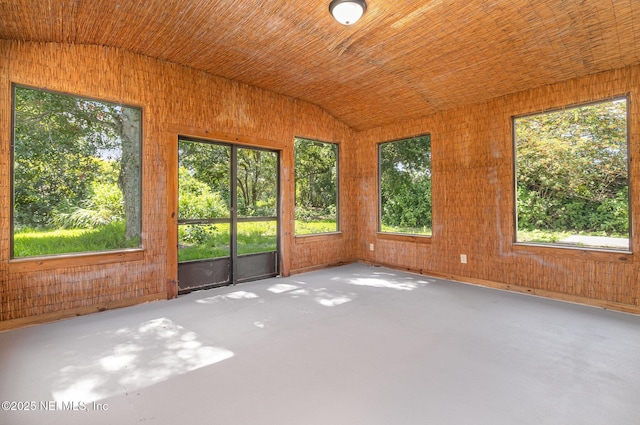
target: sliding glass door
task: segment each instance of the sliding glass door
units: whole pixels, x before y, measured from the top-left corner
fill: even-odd
[[[279,155],[276,151],[219,143],[214,143],[180,138],[179,143],[179,177],[178,270],[179,290],[183,292],[210,287],[231,284],[278,275],[279,229]]]

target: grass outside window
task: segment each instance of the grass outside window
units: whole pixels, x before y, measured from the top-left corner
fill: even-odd
[[[390,142],[381,143],[378,148],[379,164],[379,231],[385,233],[393,233],[424,236],[431,236],[432,222],[432,203],[431,194],[432,186],[431,163],[431,138],[429,134]]]
[[[625,250],[630,250],[630,220],[627,113],[628,98],[621,98],[514,118],[514,145],[516,161],[516,173],[515,178],[517,223],[516,242],[551,244],[567,247]]]
[[[141,156],[142,112],[139,108],[25,87],[13,86],[13,99],[12,236],[12,258],[118,250],[141,247],[141,187],[142,172]]]
[[[338,232],[338,145],[319,141],[296,137],[294,141],[295,157],[295,235],[305,235]]]

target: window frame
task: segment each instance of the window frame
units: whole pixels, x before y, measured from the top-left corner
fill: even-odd
[[[340,152],[341,144],[337,142],[329,142],[317,139],[301,136],[294,136],[293,143],[294,196],[294,229],[293,233],[295,238],[333,235],[341,233],[340,216]],[[335,182],[335,202],[336,208],[335,219],[336,223],[335,230],[325,232],[307,233],[299,234],[296,232],[295,219],[295,209],[297,206],[297,183],[296,160],[297,150],[295,146],[298,139],[304,140],[316,143],[320,143],[334,146],[336,158],[335,159],[336,175]]]
[[[62,267],[69,264],[106,264],[131,261],[138,261],[144,259],[144,245],[143,240],[144,230],[143,185],[145,172],[144,157],[144,126],[145,112],[143,106],[104,99],[24,84],[14,82],[10,83],[11,91],[11,113],[9,157],[10,162],[9,171],[10,175],[9,184],[9,262],[11,271],[46,270]],[[138,204],[140,220],[139,225],[140,229],[138,247],[124,247],[107,250],[84,251],[26,256],[16,257],[14,249],[15,235],[15,156],[16,102],[17,89],[24,89],[64,96],[73,97],[87,101],[108,104],[133,109],[138,111],[140,121],[138,130],[139,144],[139,164],[138,189],[139,195]]]
[[[547,250],[557,250],[561,253],[572,252],[576,253],[583,252],[591,255],[624,254],[629,256],[624,258],[629,259],[633,251],[633,220],[631,150],[630,138],[631,98],[630,92],[606,97],[592,101],[572,103],[564,106],[515,115],[511,116],[512,144],[512,160],[513,220],[513,246],[518,250],[529,248]],[[522,241],[518,241],[518,170],[517,163],[518,159],[517,150],[516,119],[537,116],[590,106],[613,102],[625,100],[626,163],[627,175],[627,198],[628,220],[628,248],[605,247],[586,245],[580,245],[576,243],[569,243]]]
[[[378,142],[376,147],[377,151],[377,166],[378,208],[377,231],[377,236],[382,239],[386,239],[422,243],[430,243],[433,237],[433,151],[432,147],[433,139],[431,132],[426,132],[410,136],[386,141]],[[411,139],[429,136],[429,147],[431,162],[429,169],[432,191],[430,199],[431,205],[431,233],[427,234],[407,233],[382,231],[382,219],[383,215],[382,206],[382,186],[381,182],[382,176],[382,162],[381,160],[382,146],[387,144],[406,141]]]

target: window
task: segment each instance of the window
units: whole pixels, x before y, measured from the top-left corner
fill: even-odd
[[[295,234],[299,235],[325,233],[338,231],[337,209],[338,203],[338,144],[328,143],[296,137],[294,141],[295,157]]]
[[[630,228],[627,123],[627,98],[613,100],[532,115],[514,118],[516,200],[517,242],[550,244],[562,246],[630,250]]]
[[[140,246],[141,222],[141,109],[24,87],[14,86],[12,205],[12,258],[84,252],[106,251]]]
[[[396,141],[379,144],[379,186],[380,232],[397,233],[415,235],[431,235],[432,225],[432,206],[431,191],[432,187],[431,166],[431,140],[429,134]]]

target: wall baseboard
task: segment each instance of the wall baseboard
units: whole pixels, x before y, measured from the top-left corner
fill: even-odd
[[[575,295],[556,292],[552,291],[521,286],[462,276],[452,274],[432,272],[423,270],[417,270],[405,267],[400,267],[390,264],[360,260],[359,262],[364,264],[375,265],[422,275],[479,286],[531,295],[567,302],[584,305],[633,314],[640,315],[640,306],[595,299]]]
[[[148,302],[152,302],[167,299],[159,294],[155,294],[142,297],[133,298],[114,302],[104,303],[72,309],[8,320],[4,321],[0,321],[0,332],[37,325],[84,315],[136,305]]]
[[[329,268],[342,266],[358,262],[358,260],[354,260],[352,261],[347,261],[334,263],[317,265],[304,268],[301,268],[290,270],[290,275],[300,274],[314,271],[321,270]]]
[[[359,263],[388,268],[473,285],[537,296],[567,302],[633,314],[640,315],[640,306],[631,305],[609,301],[595,299],[569,294],[560,293],[547,290],[532,288],[451,274],[418,270],[386,263],[361,260],[317,265],[309,267],[291,270],[291,275],[305,273],[355,263]],[[37,325],[84,315],[136,305],[144,303],[165,300],[160,293],[148,296],[122,300],[117,302],[105,303],[28,317],[0,321],[0,332]]]

